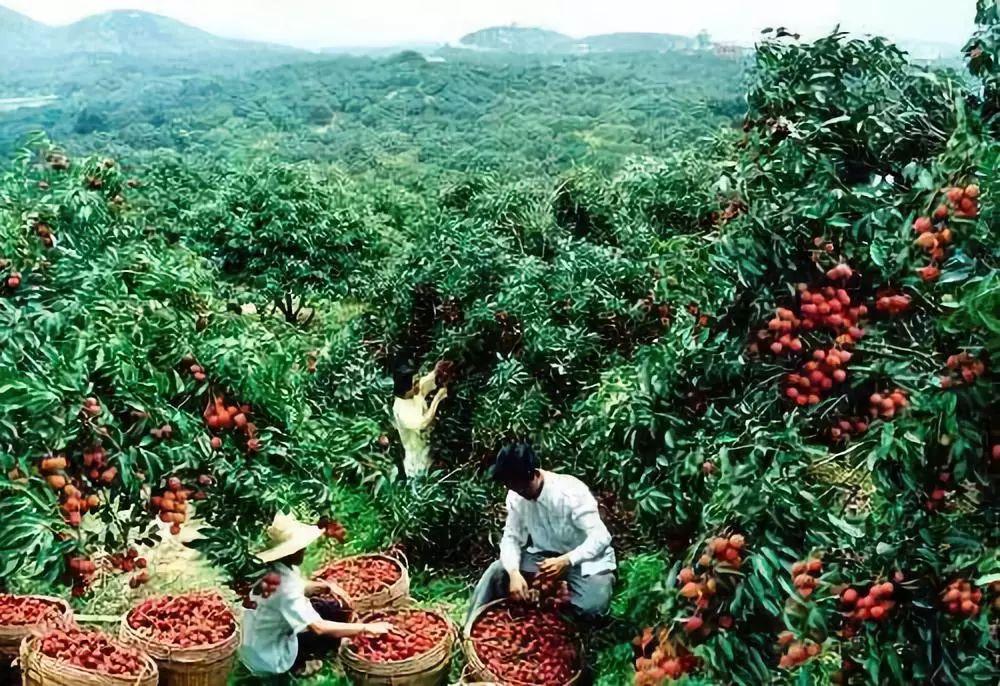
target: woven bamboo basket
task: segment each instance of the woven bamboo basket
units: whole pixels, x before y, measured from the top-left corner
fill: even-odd
[[[365,596],[349,597],[350,605],[352,609],[359,613],[364,613],[381,609],[406,607],[410,602],[410,582],[407,559],[400,552],[399,557],[387,554],[365,554],[332,560],[314,575],[313,580],[318,579],[321,572],[333,564],[340,562],[365,558],[378,558],[390,561],[400,569],[401,575],[397,581],[374,593]]]
[[[361,658],[353,652],[350,639],[343,641],[339,653],[341,664],[350,681],[357,686],[442,686],[448,679],[457,632],[449,619],[442,614],[434,613],[448,624],[449,630],[437,645],[425,652],[408,659],[389,662],[375,662]],[[363,617],[360,621],[374,621],[370,617]],[[408,612],[404,609],[393,609],[397,612]]]
[[[144,656],[145,665],[141,674],[133,677],[106,675],[83,669],[45,655],[36,648],[36,638],[29,636],[22,641],[19,655],[20,667],[22,672],[23,686],[157,686],[159,675],[156,663],[148,656]]]
[[[7,666],[18,657],[21,643],[25,637],[30,636],[34,625],[0,625],[0,666]],[[53,603],[59,607],[60,611],[59,618],[70,623],[73,617],[72,609],[66,601],[55,597],[36,595],[28,597]]]
[[[232,634],[223,641],[213,644],[187,648],[179,648],[147,637],[129,625],[128,619],[131,612],[122,617],[119,634],[122,642],[142,650],[154,660],[159,670],[161,686],[226,686],[235,661],[235,655],[240,643],[240,630],[238,622]]]
[[[493,607],[506,603],[508,599],[501,599],[486,604],[477,609],[463,629],[463,649],[467,662],[467,666],[465,679],[467,684],[492,684],[496,686],[535,686],[530,683],[501,678],[490,670],[477,652],[475,643],[470,634],[471,630],[484,612]],[[577,657],[576,673],[562,686],[574,686],[582,680],[582,666],[584,654],[582,642],[578,638],[575,642]]]

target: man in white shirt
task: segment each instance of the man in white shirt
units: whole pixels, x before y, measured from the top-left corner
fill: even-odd
[[[299,568],[306,548],[324,532],[317,527],[300,523],[290,516],[278,513],[268,531],[271,546],[255,555],[264,562],[272,563],[271,570],[277,577],[277,588],[265,597],[257,590],[250,597],[257,606],[245,613],[239,657],[246,667],[255,675],[278,675],[295,669],[301,673],[315,670],[321,665],[315,659],[335,650],[341,638],[365,634],[384,634],[392,628],[386,623],[352,623],[345,621],[351,614],[345,602],[310,600],[308,596],[327,594],[343,597],[343,591],[334,585],[304,579]]]
[[[407,477],[414,477],[429,470],[431,465],[429,437],[429,432],[440,404],[447,396],[447,389],[443,387],[438,389],[429,407],[425,397],[438,386],[438,367],[425,376],[417,378],[415,369],[404,365],[394,373],[394,392],[393,417],[404,451],[404,472]]]
[[[596,500],[585,484],[574,477],[541,470],[538,459],[530,444],[522,442],[507,446],[500,451],[491,470],[492,477],[509,489],[506,500],[507,518],[500,546],[500,559],[488,568],[473,593],[469,617],[482,605],[508,595],[519,600],[529,598],[530,590],[525,574],[554,578],[565,578],[569,586],[571,606],[582,619],[594,619],[606,613],[612,597],[616,561],[610,534],[600,517]]]

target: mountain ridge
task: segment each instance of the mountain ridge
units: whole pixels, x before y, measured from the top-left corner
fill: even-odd
[[[221,37],[167,16],[138,10],[114,10],[88,16],[70,24],[54,26],[39,22],[0,5],[0,42],[5,48],[4,55],[9,61],[21,58],[56,58],[80,54],[113,54],[149,58],[171,59],[195,57],[221,53],[256,52],[306,54],[304,50],[290,46]]]

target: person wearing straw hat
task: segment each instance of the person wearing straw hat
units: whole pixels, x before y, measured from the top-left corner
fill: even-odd
[[[271,577],[276,576],[277,588],[265,596],[258,585],[250,597],[256,606],[245,613],[239,657],[242,663],[253,673],[259,675],[275,675],[295,671],[303,675],[317,670],[323,665],[315,658],[335,651],[341,638],[354,636],[386,634],[392,627],[387,622],[357,623],[348,621],[351,615],[344,591],[334,583],[306,580],[299,571],[306,549],[322,535],[322,529],[299,522],[291,515],[278,513],[267,531],[268,547],[256,553],[256,557],[271,567]],[[345,600],[332,600],[321,596],[329,595]]]

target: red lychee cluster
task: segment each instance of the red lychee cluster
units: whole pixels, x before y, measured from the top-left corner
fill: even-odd
[[[810,640],[796,641],[793,632],[785,631],[778,635],[778,646],[783,653],[780,658],[779,665],[780,669],[792,670],[809,659],[817,656],[821,651],[821,645]]]
[[[814,291],[802,284],[800,289],[802,328],[807,331],[826,329],[837,335],[837,344],[850,346],[864,336],[864,331],[860,326],[861,319],[867,315],[868,309],[864,304],[854,304],[849,294],[844,288],[834,288],[830,286]]]
[[[85,494],[83,489],[88,488],[81,474],[71,475],[69,470],[72,466],[64,455],[44,457],[39,464],[39,471],[45,478],[48,485],[54,490],[60,493],[60,509],[66,523],[75,528],[80,526],[83,514],[100,506],[101,500],[95,493]],[[95,484],[111,484],[117,475],[117,468],[105,466],[103,462],[96,466],[93,457],[98,448],[84,453],[84,467],[90,466],[89,472],[90,480]],[[102,448],[99,453],[103,455]]]
[[[831,440],[835,442],[847,441],[853,436],[857,436],[865,433],[868,429],[868,425],[866,421],[859,417],[843,417],[834,421],[828,429],[828,434]]]
[[[956,579],[941,594],[942,605],[948,613],[954,616],[965,618],[977,616],[981,608],[982,592],[974,587],[968,580]]]
[[[848,351],[833,347],[827,350],[820,349],[813,351],[812,359],[804,364],[799,373],[791,373],[786,376],[784,395],[800,406],[818,404],[825,395],[837,384],[845,382],[847,378],[846,365],[854,355]]]
[[[153,428],[150,432],[151,435],[159,440],[169,440],[173,434],[173,427],[169,424],[165,424],[159,427]]]
[[[952,187],[946,190],[946,194],[947,202],[956,217],[966,219],[973,219],[979,216],[979,202],[980,190],[978,185],[971,184],[964,187]]]
[[[775,317],[769,321],[767,329],[762,329],[757,332],[757,340],[751,344],[749,348],[751,353],[757,353],[764,349],[770,350],[774,355],[797,353],[801,351],[803,346],[801,339],[796,335],[801,323],[792,310],[785,308],[777,308]]]
[[[845,637],[853,635],[857,625],[865,621],[880,622],[888,618],[897,601],[893,600],[894,588],[893,582],[887,581],[883,583],[872,583],[863,595],[853,588],[848,588],[841,593],[841,602],[848,624],[844,629]]]
[[[739,534],[734,534],[728,537],[714,537],[706,546],[705,551],[701,559],[702,565],[709,566],[705,562],[706,556],[713,557],[718,564],[739,568],[742,564],[745,544],[745,538]]]
[[[160,521],[171,524],[170,533],[174,535],[180,534],[181,526],[187,519],[188,501],[192,495],[192,491],[183,487],[181,479],[176,476],[172,476],[166,479],[165,486],[160,495],[152,496],[149,503],[151,510],[158,514]]]
[[[657,631],[650,627],[646,627],[641,635],[632,640],[636,656],[635,665],[636,673],[634,679],[635,686],[661,686],[668,680],[675,680],[686,674],[694,671],[699,666],[698,658],[689,651],[684,645],[670,639],[669,632],[662,628]]]
[[[908,310],[912,303],[912,298],[908,295],[900,293],[892,289],[882,289],[876,293],[876,310],[891,316],[896,316]]]
[[[324,535],[335,540],[339,543],[344,543],[346,536],[346,530],[340,522],[327,516],[322,516],[317,523],[317,526],[324,531]]]
[[[805,561],[799,561],[793,564],[791,571],[794,585],[800,595],[804,598],[811,596],[818,584],[818,577],[822,572],[822,561],[816,557]]]
[[[906,393],[900,389],[893,389],[893,390],[882,392],[877,392],[870,395],[869,402],[869,415],[874,418],[890,419],[903,410],[909,403]]]
[[[71,592],[74,597],[80,597],[85,594],[97,569],[96,564],[91,560],[82,556],[76,555],[67,557],[67,564],[71,585]]]
[[[948,372],[940,378],[941,388],[947,388],[971,384],[985,372],[985,365],[981,360],[963,351],[963,352],[949,356],[946,364]]]
[[[115,553],[110,556],[109,560],[113,568],[128,574],[138,570],[136,574],[129,580],[130,587],[134,589],[148,582],[150,577],[147,568],[147,560],[138,555],[138,551],[134,548],[130,548],[124,553]]]
[[[227,405],[223,396],[216,395],[211,403],[207,404],[203,416],[208,429],[215,434],[210,440],[213,449],[220,449],[222,445],[222,437],[216,434],[227,431],[233,431],[245,438],[245,448],[247,452],[252,453],[259,451],[262,445],[260,440],[257,436],[257,426],[248,419],[251,409],[249,405],[239,405],[231,404]]]
[[[276,592],[280,586],[280,575],[276,572],[271,571],[265,574],[261,579],[257,586],[257,593],[263,598],[268,598]]]
[[[952,488],[951,483],[952,478],[950,472],[942,472],[937,475],[935,484],[928,491],[928,498],[925,502],[925,507],[928,511],[933,512],[942,510],[947,507],[947,499]]]
[[[45,221],[38,221],[34,222],[34,231],[46,248],[51,248],[54,244],[54,237],[50,226]]]

